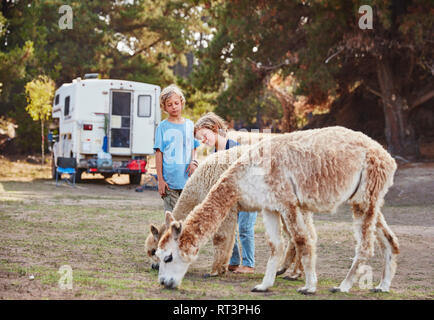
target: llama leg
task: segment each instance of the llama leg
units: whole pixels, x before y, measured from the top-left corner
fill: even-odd
[[[212,269],[210,274],[205,274],[205,277],[223,275],[227,270],[228,264],[232,253],[232,249],[234,245],[235,237],[235,231],[237,224],[237,208],[235,207],[230,210],[230,211],[216,233],[213,238],[213,244],[215,249],[214,258]]]
[[[283,279],[291,281],[299,280],[298,279],[303,276],[303,266],[301,261],[301,257],[298,253],[297,255],[296,246],[292,240],[290,240],[288,246],[290,251],[291,257],[290,255],[291,262],[289,263],[294,265],[293,266],[292,270],[289,275],[283,277]],[[288,251],[287,254],[288,256]]]
[[[294,262],[294,267],[290,275],[285,277],[284,278],[284,279],[293,281],[298,279],[298,278],[303,276],[304,269],[301,260],[301,255],[296,252],[295,251]],[[316,230],[313,223],[313,216],[312,212],[308,212],[306,211],[302,213],[307,227],[308,227],[309,233],[312,238],[315,248],[316,248],[317,239],[317,235]],[[292,236],[291,239],[292,243],[294,243],[292,239]]]
[[[352,265],[346,277],[338,287],[331,290],[333,292],[341,291],[342,292],[348,292],[352,286],[359,266],[374,254],[374,235],[377,224],[378,217],[383,215],[378,211],[384,200],[384,196],[393,181],[393,175],[396,169],[396,163],[389,157],[385,157],[376,150],[370,150],[366,155],[366,167],[362,174],[361,182],[357,192],[352,199],[353,216],[354,218],[355,235],[357,242],[355,257]],[[386,233],[390,235],[385,228]],[[385,244],[380,240],[383,246]]]
[[[293,269],[289,275],[282,278],[286,280],[294,281],[303,276],[304,271],[303,266],[301,260],[301,254],[297,253],[295,244],[293,239],[291,235],[290,237],[290,243],[293,248],[293,254],[291,263],[294,263]],[[303,212],[303,217],[304,215],[305,222],[309,229],[312,236],[314,243],[316,243],[317,239],[316,232],[313,224],[312,213],[308,212]]]
[[[287,269],[295,262],[296,254],[296,248],[294,243],[289,239],[285,253],[284,258],[279,269],[276,274],[276,275],[280,275],[286,272]]]
[[[297,280],[301,277],[303,276],[303,271],[304,271],[300,255],[298,255],[297,252],[294,261],[294,266],[291,272],[288,276],[283,277],[283,279],[293,281]]]
[[[302,265],[305,273],[305,286],[296,290],[303,294],[314,294],[316,290],[317,278],[315,270],[316,258],[316,234],[311,219],[307,219],[302,215],[310,213],[303,213],[297,206],[290,206],[288,214],[285,218],[285,222],[290,230],[296,246],[297,254],[300,256]]]
[[[396,270],[396,260],[399,253],[399,246],[397,238],[388,226],[381,212],[380,211],[378,215],[377,228],[377,238],[379,241],[379,243],[383,250],[384,260],[384,266],[381,280],[379,285],[374,289],[371,290],[374,292],[389,292],[390,286]]]
[[[256,286],[252,290],[252,292],[263,292],[268,290],[274,283],[279,262],[283,253],[283,246],[281,237],[281,233],[279,215],[277,212],[271,212],[263,210],[264,225],[265,227],[266,233],[270,247],[271,253],[270,257],[268,261],[264,277],[262,283]]]
[[[281,216],[282,226],[284,231],[288,236],[288,242],[285,253],[284,258],[279,269],[276,274],[276,275],[280,275],[286,272],[286,271],[291,265],[291,264],[295,262],[296,256],[296,248],[291,235],[282,217]]]
[[[369,209],[363,209],[359,204],[353,204],[354,233],[357,243],[355,253],[355,257],[353,258],[353,262],[345,278],[338,287],[334,287],[329,291],[334,292],[349,292],[355,280],[359,266],[366,262],[368,258],[373,256],[374,252],[374,242],[375,238],[374,236],[376,217],[376,211],[374,205],[369,205]]]

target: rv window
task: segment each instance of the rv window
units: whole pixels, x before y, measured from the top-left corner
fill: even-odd
[[[59,103],[59,95],[58,93],[55,97],[55,105],[58,105]]]
[[[151,96],[149,95],[140,95],[138,98],[138,116],[141,117],[150,117],[151,115]]]
[[[115,115],[126,116],[130,116],[131,102],[131,93],[127,92],[113,92],[112,99],[112,114]]]
[[[121,127],[124,128],[129,128],[130,126],[130,117],[122,117],[121,122]]]
[[[69,115],[70,101],[70,96],[67,96],[65,99],[64,114],[64,116],[68,116]]]
[[[116,128],[117,129],[111,129],[111,147],[122,148],[129,148],[130,146],[130,131],[127,127],[127,129],[121,128],[120,129]]]

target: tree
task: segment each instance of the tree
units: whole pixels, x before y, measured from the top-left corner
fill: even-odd
[[[394,155],[409,157],[418,157],[418,145],[414,127],[410,120],[413,111],[434,97],[433,75],[434,55],[433,37],[434,19],[432,13],[432,2],[424,0],[399,0],[395,1],[366,1],[362,4],[370,4],[373,9],[373,30],[364,30],[359,28],[357,21],[360,17],[358,10],[362,3],[358,1],[339,2],[335,1],[327,1],[317,6],[307,25],[307,49],[315,48],[312,55],[305,52],[301,61],[306,66],[308,73],[317,74],[316,78],[310,77],[304,81],[306,90],[318,86],[324,94],[335,86],[335,92],[340,95],[348,94],[356,87],[361,85],[367,90],[380,98],[385,117],[385,134],[389,151]],[[326,82],[327,80],[332,86],[327,89]],[[333,20],[333,24],[326,22]],[[325,77],[318,77],[323,73]],[[325,32],[328,36],[324,37]]]
[[[34,50],[32,41],[27,41],[21,45],[23,46],[9,46],[9,50],[5,51],[0,51],[0,104],[2,104],[9,99],[10,93],[12,88],[11,83],[11,79],[19,80],[25,77],[25,69],[33,55]],[[0,11],[0,39],[6,36],[7,32],[6,26],[9,23]],[[0,115],[4,114],[4,108],[1,108]]]
[[[172,0],[140,0],[130,1],[108,0],[78,1],[74,0],[16,0],[12,1],[0,1],[0,83],[2,83],[0,98],[0,115],[6,115],[21,121],[26,117],[26,97],[24,85],[42,73],[54,80],[57,87],[89,72],[99,72],[103,78],[114,78],[153,83],[163,86],[176,80],[170,67],[179,61],[183,61],[185,54],[191,51],[194,45],[193,32],[204,29],[195,3]],[[16,143],[18,147],[26,146],[34,148],[35,133],[39,130],[37,126],[28,126],[18,122]],[[59,29],[59,20],[62,16],[58,10],[63,5],[71,6],[73,14],[73,29]]]
[[[287,99],[287,92],[270,83],[273,74],[278,72],[295,59],[290,53],[303,46],[302,30],[295,32],[301,16],[305,10],[299,8],[301,4],[296,1],[250,1],[244,0],[227,2],[214,1],[209,9],[212,18],[208,23],[217,30],[209,46],[198,53],[198,57],[201,62],[198,68],[194,71],[193,82],[199,88],[210,91],[220,90],[216,112],[228,118],[238,119],[250,124],[251,119],[260,119],[259,114],[272,113],[276,102],[280,102],[283,115],[282,129],[289,131],[296,129],[292,112],[293,106]],[[262,108],[258,108],[266,98],[270,102]],[[271,93],[276,99],[268,99]],[[255,127],[261,127],[260,123],[256,123]]]
[[[39,76],[38,78],[31,81],[26,84],[25,89],[27,96],[28,106],[27,104],[26,110],[34,121],[40,121],[41,125],[41,145],[42,161],[42,165],[45,164],[44,151],[44,147],[45,134],[44,125],[45,121],[49,119],[51,115],[51,108],[54,95],[55,87],[55,82],[46,76]]]
[[[292,1],[237,0],[228,2],[211,1],[210,15],[214,20],[211,25],[216,27],[217,31],[210,45],[198,54],[203,61],[195,73],[195,85],[210,90],[220,90],[217,110],[239,116],[243,111],[250,112],[249,106],[255,98],[263,95],[272,76],[277,73],[284,77],[291,75],[295,80],[294,95],[307,96],[306,103],[319,106],[339,97],[352,94],[358,86],[380,98],[385,113],[385,134],[389,151],[393,154],[407,157],[418,156],[417,139],[410,118],[415,109],[433,100],[434,94],[434,41],[432,5],[431,0],[361,1],[356,0]],[[362,17],[358,11],[362,4],[373,7],[373,30],[359,28],[358,20]],[[281,101],[287,101],[278,91],[274,90]],[[292,123],[289,117],[285,121]]]

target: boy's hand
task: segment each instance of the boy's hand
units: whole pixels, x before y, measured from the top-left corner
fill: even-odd
[[[186,171],[187,172],[189,177],[192,175],[198,166],[198,165],[197,161],[193,160],[189,165]]]
[[[164,196],[166,193],[166,188],[169,189],[171,189],[167,186],[169,185],[163,180],[165,179],[159,179],[158,182],[158,189],[160,196]]]

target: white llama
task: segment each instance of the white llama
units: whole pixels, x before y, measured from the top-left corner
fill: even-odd
[[[183,191],[174,208],[172,215],[177,220],[183,220],[194,207],[202,202],[210,190],[220,177],[250,146],[239,146],[210,155],[201,163],[192,176],[188,179]],[[237,217],[236,213],[240,211],[245,211],[238,202],[230,209],[230,213],[225,218],[216,232],[213,236],[214,256],[211,272],[204,276],[216,276],[224,274],[227,270],[228,264],[231,256],[235,238],[235,230],[237,223]],[[151,268],[158,269],[158,260],[155,255],[160,238],[169,225],[171,221],[170,219],[159,227],[152,224],[150,226],[150,233],[146,240],[145,249],[148,255],[154,262]],[[287,279],[297,279],[302,273],[300,259],[296,260],[296,253],[295,246],[289,239],[285,258],[282,267],[277,274],[283,274],[294,262],[294,269]]]
[[[384,292],[388,292],[396,267],[396,257],[399,252],[397,239],[386,223],[380,210],[387,190],[393,183],[393,176],[396,169],[396,162],[379,144],[362,133],[339,127],[325,128],[296,132],[261,141],[246,152],[224,173],[201,204],[195,207],[183,222],[173,220],[159,242],[156,254],[160,261],[159,282],[169,289],[179,286],[190,264],[197,258],[199,249],[216,231],[234,204],[238,202],[251,211],[262,210],[266,232],[268,236],[271,253],[262,283],[254,287],[252,291],[265,291],[274,284],[277,267],[283,252],[280,229],[280,216],[290,232],[300,255],[305,275],[305,286],[297,290],[304,294],[313,294],[316,290],[317,280],[315,268],[316,258],[316,239],[315,230],[312,224],[311,212],[334,212],[339,205],[348,200],[352,204],[355,234],[357,242],[355,254],[352,265],[346,277],[334,291],[348,292],[353,285],[358,267],[374,254],[374,242],[376,234],[384,253],[384,267],[381,282],[374,290]],[[168,220],[174,219],[168,212]]]

